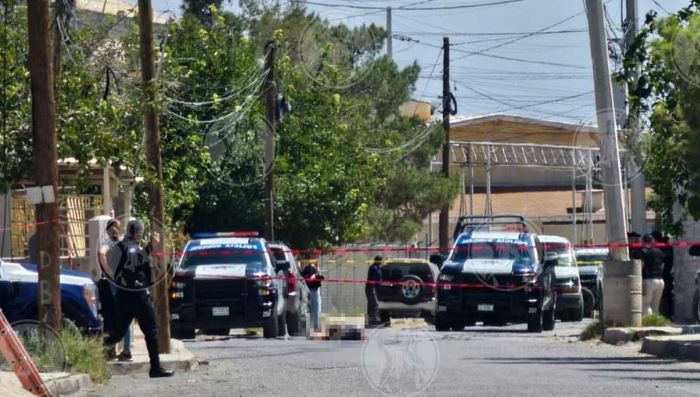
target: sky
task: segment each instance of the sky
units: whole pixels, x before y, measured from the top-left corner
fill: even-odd
[[[499,2],[505,0],[315,0],[306,7],[334,23],[344,23],[351,26],[372,23],[386,27],[386,12],[364,7],[392,7],[392,29],[395,36],[393,40],[393,58],[400,68],[416,62],[423,68],[413,97],[441,106],[442,84],[442,57],[440,49],[444,36],[450,37],[450,77],[453,93],[457,99],[459,115],[467,116],[499,112],[566,122],[590,124],[595,123],[595,109],[590,51],[584,0],[523,0],[472,8],[429,10],[408,10],[408,8],[436,8]],[[655,10],[662,16],[689,4],[690,0],[638,0],[640,24],[648,11]],[[608,33],[611,38],[622,38],[621,22],[625,0],[606,0],[606,8]],[[180,13],[181,0],[152,0],[155,11]],[[238,0],[225,7],[236,12]],[[533,32],[553,32],[546,34],[528,34]]]

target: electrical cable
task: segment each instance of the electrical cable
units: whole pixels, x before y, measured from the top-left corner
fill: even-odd
[[[423,11],[446,10],[464,9],[471,8],[485,7],[520,2],[524,0],[501,0],[499,1],[494,1],[490,2],[469,4],[449,6],[433,7],[421,7],[405,8],[408,6],[403,6],[392,8],[392,10],[413,11]],[[387,7],[379,6],[367,6],[347,4],[329,3],[324,3],[313,1],[307,1],[304,2],[307,4],[326,7],[341,7],[357,9],[372,10],[386,10]]]

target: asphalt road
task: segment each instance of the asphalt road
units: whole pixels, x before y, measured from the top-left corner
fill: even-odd
[[[224,338],[187,342],[186,346],[204,363],[192,372],[177,374],[174,378],[151,380],[144,374],[114,377],[108,385],[83,394],[87,396],[259,396],[402,396],[415,395],[460,396],[700,396],[700,364],[676,362],[639,354],[632,347],[615,347],[601,344],[578,342],[576,336],[585,324],[557,324],[555,331],[538,334],[525,333],[524,326],[492,327],[471,327],[462,332],[437,333],[432,328],[404,329],[390,328],[370,331],[367,341],[312,341],[301,338],[267,340],[260,338]]]

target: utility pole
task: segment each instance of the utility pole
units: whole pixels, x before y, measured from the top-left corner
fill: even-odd
[[[444,53],[443,64],[443,128],[445,132],[445,140],[443,144],[442,163],[442,169],[445,179],[449,177],[450,122],[450,109],[449,62],[449,37],[443,37],[443,55]],[[441,210],[439,218],[439,245],[441,254],[447,254],[449,249],[448,245],[449,233],[448,235],[449,217],[449,211],[450,207],[449,204],[444,206]]]
[[[632,156],[628,156],[629,169],[628,176],[631,186],[631,222],[632,230],[642,234],[646,232],[646,194],[645,189],[646,185],[645,176],[639,165]],[[628,51],[634,42],[638,29],[638,15],[637,0],[626,0],[625,47]],[[630,135],[630,141],[633,147],[641,140],[641,131],[639,131],[638,112],[630,107],[628,116],[627,125]],[[637,85],[639,71],[636,67],[632,72],[631,78],[633,82],[633,87]]]
[[[393,56],[392,27],[392,8],[387,6],[386,13],[386,18],[387,40],[387,55],[389,60],[393,60]]]
[[[138,10],[140,41],[140,55],[142,82],[144,90],[144,99],[146,104],[144,112],[145,139],[148,173],[147,178],[150,206],[150,220],[151,230],[160,234],[160,241],[153,245],[156,254],[152,258],[156,265],[154,269],[159,269],[165,273],[161,281],[153,285],[153,296],[158,334],[159,349],[161,353],[169,353],[171,348],[170,343],[169,309],[168,290],[170,282],[167,271],[167,262],[164,255],[165,227],[165,222],[162,185],[163,181],[163,174],[160,144],[159,122],[156,105],[156,89],[153,32],[153,11],[150,0],[138,0]]]
[[[604,307],[603,320],[606,325],[636,326],[641,325],[641,267],[637,261],[630,263],[627,247],[625,208],[622,193],[622,183],[617,132],[612,92],[612,85],[608,62],[607,43],[604,25],[602,0],[586,0],[590,42],[593,69],[601,159],[600,163],[603,182],[606,217],[606,231],[608,243],[616,244],[610,247],[610,260],[604,267]]]
[[[267,133],[265,145],[265,238],[270,241],[274,241],[274,162],[275,142],[276,90],[274,70],[275,66],[275,45],[273,40],[269,40],[265,47],[266,82],[265,97],[266,115]]]
[[[33,150],[35,183],[42,188],[44,200],[36,206],[35,213],[39,255],[38,274],[39,319],[41,323],[60,332],[62,323],[60,290],[59,213],[57,201],[58,185],[57,152],[57,141],[55,119],[55,110],[48,0],[27,0],[28,23],[29,67],[31,83],[31,93],[33,136]]]

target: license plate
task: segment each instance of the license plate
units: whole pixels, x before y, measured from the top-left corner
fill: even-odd
[[[229,314],[229,307],[213,307],[212,311],[212,315],[215,316],[228,316]]]
[[[486,311],[490,312],[494,311],[494,305],[492,304],[479,304],[478,307],[478,311]]]

